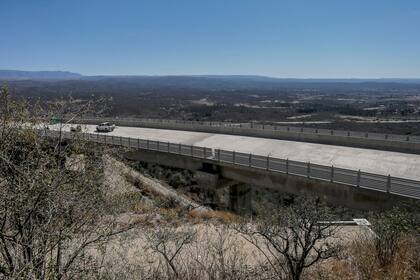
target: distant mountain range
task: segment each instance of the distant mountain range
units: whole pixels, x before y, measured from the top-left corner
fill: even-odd
[[[76,73],[64,71],[30,71],[0,70],[0,85],[6,82],[17,89],[31,88],[31,90],[35,88],[45,91],[49,90],[54,91],[66,90],[75,92],[88,90],[93,91],[107,92],[112,91],[132,91],[160,89],[181,89],[204,90],[208,91],[217,90],[234,90],[253,89],[272,90],[288,88],[296,88],[353,89],[357,90],[366,88],[375,89],[385,88],[390,89],[413,88],[419,89],[420,83],[420,79],[300,79],[278,78],[250,75],[199,75],[169,76],[86,76]]]
[[[78,79],[84,76],[83,75],[66,71],[28,71],[8,70],[0,70],[0,80],[61,80]]]

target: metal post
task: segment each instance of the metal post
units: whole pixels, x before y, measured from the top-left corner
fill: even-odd
[[[220,156],[220,149],[218,149],[217,152],[217,158],[219,162],[221,161]]]
[[[252,165],[252,155],[250,152],[249,157],[249,167],[253,166]]]
[[[290,173],[289,172],[289,161],[287,157],[286,162],[286,174]]]
[[[160,141],[156,141],[157,143],[157,151],[159,151]]]
[[[267,156],[267,157],[266,161],[267,159],[266,166],[267,171],[271,170],[270,169],[269,162],[270,164],[270,156]]]
[[[170,150],[170,143],[168,140],[167,145],[167,151],[169,154]]]
[[[315,129],[315,133],[318,134],[318,129]]]
[[[334,182],[334,167],[332,164],[331,169],[331,180],[329,181]]]
[[[137,138],[137,148],[140,148],[140,140],[141,139]]]
[[[385,138],[387,141],[388,137],[388,134],[385,134]]]
[[[301,133],[303,133],[303,127],[301,127],[300,130]]]
[[[406,138],[406,141],[410,141],[410,139],[408,135]]]
[[[122,136],[120,136],[120,146],[122,146]]]
[[[365,138],[368,138],[368,133],[365,133]]]
[[[361,173],[360,168],[357,173],[357,187],[360,187],[361,175]]]
[[[347,134],[348,137],[350,137],[350,131],[348,131]]]
[[[128,140],[128,145],[131,149],[131,137],[129,137]]]
[[[203,159],[207,158],[206,157],[206,147],[204,147],[203,152]]]
[[[194,156],[193,153],[193,145],[191,145],[190,150],[191,156],[193,157]]]
[[[290,127],[288,125],[287,130],[288,131],[290,131]]]
[[[334,133],[332,129],[330,133],[332,134],[330,135],[334,135]]]
[[[310,178],[310,162],[308,162],[307,165],[307,178]]]
[[[147,150],[150,150],[150,143],[148,142],[150,142],[148,138],[146,141],[146,144]]]
[[[233,163],[235,164],[236,157],[236,153],[234,150],[233,152]]]
[[[387,193],[389,193],[391,188],[391,177],[389,174],[387,178],[387,182],[386,189]]]

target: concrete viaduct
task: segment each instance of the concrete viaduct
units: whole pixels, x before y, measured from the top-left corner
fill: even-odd
[[[135,127],[117,127],[113,132],[104,134],[96,133],[94,125],[84,125],[83,137],[88,140],[113,145],[125,146],[131,148],[126,155],[130,159],[187,169],[194,171],[199,181],[210,187],[230,187],[234,208],[244,208],[250,198],[246,195],[247,189],[242,183],[274,189],[296,194],[307,193],[322,196],[333,203],[359,209],[369,209],[389,207],[396,204],[410,204],[420,198],[420,155],[413,153],[407,153],[361,148],[256,137],[175,130]],[[67,131],[65,137],[70,138],[75,135]],[[68,125],[64,130],[69,131]]]

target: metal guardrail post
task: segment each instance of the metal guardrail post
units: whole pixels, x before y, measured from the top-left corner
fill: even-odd
[[[192,157],[194,157],[193,150],[193,145],[191,145],[190,149],[190,153]]]
[[[236,156],[236,152],[234,151],[232,152],[233,164],[235,164]]]
[[[168,140],[167,145],[167,152],[170,153],[170,143]]]
[[[307,178],[310,178],[310,162],[308,162],[307,165]]]
[[[146,146],[147,150],[150,150],[150,143],[148,142],[150,142],[148,138],[146,141]]]
[[[122,146],[122,136],[120,136],[120,146]]]
[[[334,182],[334,167],[332,164],[331,169],[331,175],[330,182]]]
[[[388,137],[388,134],[385,134],[385,138],[387,141]]]
[[[129,137],[128,140],[128,147],[131,148],[131,137]]]
[[[331,135],[334,135],[334,131],[332,129],[330,132]]]
[[[300,130],[301,133],[303,133],[303,127],[301,127]]]
[[[290,131],[290,127],[288,125],[287,130],[288,131]]]
[[[250,152],[248,162],[249,167],[253,166],[252,165],[252,155]]]
[[[356,186],[359,187],[360,187],[361,177],[361,170],[359,169],[357,173],[357,179]]]
[[[206,147],[204,147],[203,150],[203,159],[207,158],[206,157]]]
[[[140,140],[141,139],[137,138],[137,148],[140,148]]]
[[[348,131],[347,134],[348,137],[350,137],[350,131]]]
[[[388,175],[387,178],[386,192],[389,193],[391,188],[391,175]]]
[[[178,153],[181,154],[182,154],[182,147],[180,143],[178,145]]]
[[[269,162],[270,164],[270,156],[267,156],[266,161],[266,170],[269,171],[270,169]]]
[[[289,160],[287,157],[286,162],[286,174],[289,174]]]
[[[407,136],[406,139],[407,142],[411,141],[410,140],[409,136]]]
[[[217,158],[220,163],[221,160],[220,153],[220,149],[218,149],[217,152]]]
[[[365,133],[365,138],[368,138],[368,133]]]

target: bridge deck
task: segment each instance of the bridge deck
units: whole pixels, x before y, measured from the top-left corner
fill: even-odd
[[[379,174],[415,180],[420,180],[420,155],[368,149],[290,141],[241,136],[184,131],[159,129],[132,127],[118,127],[112,132],[106,134],[109,135],[138,138],[153,140],[157,141],[177,143],[220,149],[265,156],[269,155],[273,157],[313,163],[323,165],[356,170],[359,169],[365,172],[369,172]],[[82,125],[86,130],[91,133],[95,131],[95,126],[91,125]]]

